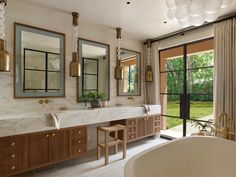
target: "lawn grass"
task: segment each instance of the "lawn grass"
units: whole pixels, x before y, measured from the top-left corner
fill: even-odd
[[[213,102],[209,102],[193,101],[190,106],[190,118],[192,119],[196,119],[204,117],[212,114],[213,110]],[[177,101],[168,101],[167,111],[167,115],[174,116],[179,116],[179,102]],[[181,119],[171,118],[168,117],[167,120],[167,128],[175,127],[176,126],[182,124],[182,120]]]

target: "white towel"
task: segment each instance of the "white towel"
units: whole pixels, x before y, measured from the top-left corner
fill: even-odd
[[[149,105],[142,105],[143,108],[144,106],[144,110],[147,115],[150,111],[150,109]]]
[[[49,113],[48,116],[51,120],[52,118],[53,124],[55,127],[56,128],[59,130],[60,128],[60,120],[56,114],[57,113]]]

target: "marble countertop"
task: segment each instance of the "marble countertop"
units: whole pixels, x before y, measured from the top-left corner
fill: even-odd
[[[56,115],[60,120],[60,128],[64,128],[76,126],[88,125],[95,124],[112,121],[126,119],[138,117],[149,115],[156,115],[161,113],[161,105],[149,105],[151,111],[145,114],[144,108],[140,106],[128,106],[112,107],[92,109],[71,110],[61,111],[55,111]],[[50,130],[54,130],[55,128],[46,116],[46,112],[42,112],[41,114],[29,113],[22,115],[6,115],[0,116],[0,137],[20,134],[29,133],[40,131]]]

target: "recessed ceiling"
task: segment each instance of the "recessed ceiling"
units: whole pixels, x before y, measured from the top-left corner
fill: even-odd
[[[32,3],[37,5],[41,5],[45,7],[53,8],[58,9],[69,12],[76,11],[80,12],[80,20],[105,26],[114,28],[117,27],[122,27],[125,32],[136,37],[140,39],[154,38],[182,29],[177,23],[177,21],[172,21],[168,20],[167,15],[167,8],[164,0],[129,0],[130,4],[127,4],[126,0],[50,0],[24,0],[28,3]],[[232,4],[221,11],[221,16],[232,13],[236,12],[236,0]],[[166,21],[168,23],[163,23]]]

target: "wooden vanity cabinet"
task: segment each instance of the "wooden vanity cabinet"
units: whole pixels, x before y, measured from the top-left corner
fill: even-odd
[[[47,165],[48,164],[59,162],[65,160],[78,156],[87,151],[87,128],[85,127],[73,127],[73,128],[44,132],[32,134],[29,137],[29,167],[32,168],[43,166]]]
[[[117,124],[121,124],[126,126],[127,132],[127,141],[130,142],[135,140],[140,139],[145,137],[154,135],[160,132],[160,127],[161,123],[160,122],[161,120],[159,115],[154,115],[156,116],[149,116],[141,117],[133,119],[127,119],[116,121],[111,122],[111,125]],[[118,136],[119,136],[120,139],[122,136],[121,132]]]
[[[69,130],[67,129],[63,129],[61,130],[42,132],[37,133],[29,135],[29,168],[33,168],[43,166],[46,164],[61,161],[65,159],[69,158]]]
[[[20,136],[6,137],[0,138],[0,177],[5,177],[10,176],[25,170],[27,169],[27,138],[26,136],[18,135]]]
[[[24,172],[59,162],[77,157],[87,151],[87,126],[80,126],[76,127],[62,129],[58,130],[46,131],[14,136],[0,138],[0,177],[7,177]]]

